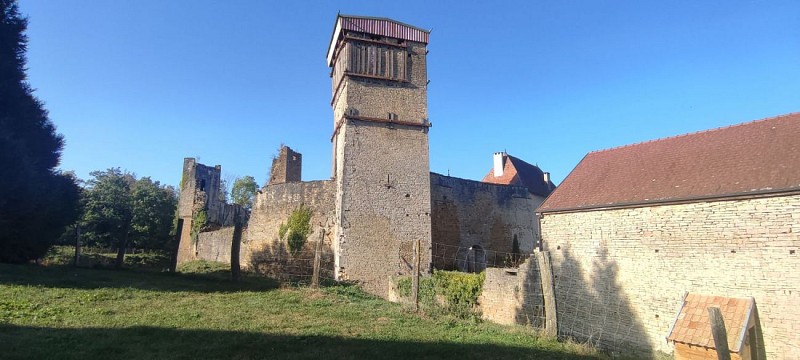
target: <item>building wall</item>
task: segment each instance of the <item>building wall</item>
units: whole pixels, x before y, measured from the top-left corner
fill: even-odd
[[[414,242],[421,242],[421,265],[423,273],[429,271],[431,241],[429,156],[427,118],[427,79],[425,63],[426,49],[425,44],[409,42],[411,74],[409,83],[346,76],[342,89],[334,101],[334,123],[337,130],[334,140],[334,157],[336,185],[334,248],[337,279],[361,282],[366,291],[385,297],[391,296],[394,275],[408,271],[404,263],[412,263]],[[368,118],[389,119],[388,113],[397,114],[397,121],[417,123],[420,127],[358,120],[357,117]],[[356,117],[346,119],[345,112]]]
[[[532,194],[524,187],[491,184],[430,173],[431,188],[432,234],[434,266],[439,269],[464,269],[464,263],[457,260],[466,258],[461,252],[476,244],[488,251],[511,253],[513,240],[517,239],[522,253],[531,253],[537,243],[538,225],[534,212],[544,199]]]
[[[284,275],[293,264],[286,242],[278,238],[280,224],[286,223],[291,213],[302,205],[313,212],[310,222],[312,231],[308,236],[304,252],[311,251],[324,230],[326,234],[323,245],[323,266],[332,269],[331,233],[333,224],[335,184],[333,181],[311,181],[309,182],[290,182],[266,186],[257,195],[247,228],[244,232],[241,250],[241,262],[244,267],[269,275]],[[303,263],[293,267],[302,272],[307,270],[306,259],[302,259]]]
[[[508,325],[517,324],[528,325],[538,328],[544,327],[544,307],[539,269],[535,258],[529,257],[517,268],[487,268],[481,294],[478,300],[482,314],[482,318],[493,322]]]
[[[198,259],[226,263],[230,263],[232,239],[233,239],[234,227],[226,227],[213,231],[203,232],[199,233],[196,246],[196,258]]]
[[[583,338],[592,338],[604,348],[672,351],[665,340],[684,293],[691,292],[733,297],[754,296],[767,356],[773,359],[798,359],[800,355],[800,258],[800,195],[743,200],[710,202],[559,214],[545,214],[541,220],[544,245],[551,252],[557,297],[559,332]]]
[[[336,180],[339,187],[337,210],[338,229],[337,275],[342,280],[352,280],[361,282],[367,291],[384,297],[389,296],[392,285],[392,278],[400,272],[408,271],[402,262],[412,262],[414,241],[420,240],[421,246],[421,262],[423,274],[429,272],[431,240],[430,197],[427,133],[426,129],[397,126],[394,130],[381,124],[352,122],[345,125],[343,175]]]
[[[282,146],[277,157],[273,159],[273,161],[270,174],[269,185],[290,182],[297,182],[301,181],[302,171],[302,155],[299,153],[286,146]]]

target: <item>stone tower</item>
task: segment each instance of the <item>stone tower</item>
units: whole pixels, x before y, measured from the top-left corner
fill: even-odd
[[[281,146],[279,153],[276,158],[273,159],[268,185],[290,182],[297,182],[301,181],[302,163],[302,155],[287,146]]]
[[[430,182],[428,137],[426,56],[429,31],[384,18],[339,15],[336,20],[327,57],[332,79],[333,133],[333,172],[336,183],[334,240],[335,270],[338,279],[360,281],[367,291],[386,297],[390,294],[394,276],[408,272],[414,256],[413,245],[419,240],[422,273],[428,272],[431,260]]]

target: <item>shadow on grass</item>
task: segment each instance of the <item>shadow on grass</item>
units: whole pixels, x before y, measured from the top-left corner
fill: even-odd
[[[201,273],[165,273],[128,269],[119,270],[103,269],[77,268],[69,266],[49,266],[0,264],[0,284],[8,284],[38,286],[53,288],[93,289],[104,288],[132,288],[146,290],[177,292],[200,292],[209,293],[251,291],[262,291],[276,289],[279,284],[274,280],[262,277],[244,276],[240,282],[235,283],[230,280],[230,271],[214,270]]]
[[[0,343],[4,344],[0,351],[0,357],[7,359],[26,358],[61,359],[114,358],[137,359],[193,359],[197,358],[252,359],[370,359],[374,358],[387,359],[495,359],[499,358],[528,359],[596,359],[595,357],[566,354],[556,351],[490,344],[466,344],[450,342],[424,342],[393,340],[359,339],[319,335],[304,336],[278,335],[239,331],[193,330],[146,327],[70,329],[4,325],[0,324]]]

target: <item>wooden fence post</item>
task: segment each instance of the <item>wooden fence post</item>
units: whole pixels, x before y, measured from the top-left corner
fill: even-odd
[[[730,352],[727,340],[727,335],[722,314],[720,308],[715,306],[712,306],[707,309],[708,311],[712,334],[714,341],[718,359],[721,360],[731,360]]]
[[[415,312],[419,310],[419,290],[420,268],[420,239],[417,239],[414,244],[414,262],[412,278],[412,293],[413,309]]]
[[[81,230],[79,225],[76,225],[75,233],[76,235],[75,251],[74,260],[74,266],[77,267],[79,266],[81,252],[80,243]]]
[[[557,322],[556,299],[555,296],[552,269],[549,256],[549,252],[545,251],[540,251],[535,253],[539,268],[541,280],[542,289],[545,311],[545,335],[551,337],[557,337],[558,333]]]
[[[320,237],[315,247],[315,253],[313,265],[313,273],[312,278],[311,287],[315,289],[319,287],[319,282],[321,261],[321,257],[322,247],[324,239],[325,233],[325,229],[321,227],[320,230]]]
[[[242,234],[243,230],[243,226],[242,222],[237,218],[234,225],[234,229],[231,247],[231,272],[232,280],[236,282],[240,281],[241,276],[240,259],[240,251]]]

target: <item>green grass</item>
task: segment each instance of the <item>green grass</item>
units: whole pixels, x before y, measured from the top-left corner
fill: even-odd
[[[231,283],[224,267],[211,263],[190,263],[182,269],[190,274],[175,274],[146,271],[73,268],[65,266],[0,265],[0,359],[56,358],[69,359],[105,358],[182,359],[207,358],[246,359],[266,358],[270,359],[425,358],[482,359],[493,358],[516,359],[591,359],[604,358],[584,346],[541,339],[528,329],[446,318],[426,319],[410,312],[402,306],[371,297],[352,286],[331,286],[318,291],[305,288],[282,288],[269,279],[247,277],[240,283]]]

